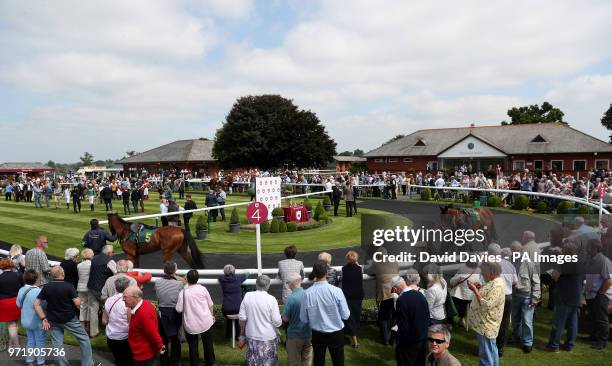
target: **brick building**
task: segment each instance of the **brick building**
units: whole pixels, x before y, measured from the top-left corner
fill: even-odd
[[[462,165],[471,166],[473,171],[485,171],[500,166],[505,174],[526,169],[534,171],[538,170],[560,174],[582,174],[591,169],[609,169],[612,158],[612,145],[593,137],[562,123],[517,125],[469,127],[461,128],[427,129],[419,130],[391,143],[384,145],[365,154],[368,170],[373,171],[415,172],[420,171],[455,171]]]

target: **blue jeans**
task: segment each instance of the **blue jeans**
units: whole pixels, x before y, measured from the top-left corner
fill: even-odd
[[[34,197],[35,206],[36,208],[40,208],[42,207],[40,199],[41,199],[41,198],[40,194],[35,194]]]
[[[499,366],[499,360],[498,349],[496,343],[496,338],[492,338],[490,339],[476,332],[478,342],[479,356],[480,361],[479,364],[481,366]]]
[[[51,340],[54,348],[64,348],[64,330],[68,330],[75,338],[79,342],[80,350],[81,366],[92,366],[93,364],[92,351],[89,337],[79,321],[75,316],[71,320],[65,323],[58,323],[52,322],[51,331]],[[70,366],[66,358],[67,357],[58,357],[56,364],[59,366]]]
[[[524,346],[532,347],[533,343],[533,318],[535,307],[530,305],[531,303],[531,298],[517,296],[513,296],[512,301],[512,325],[513,329],[512,338],[513,342],[519,342]]]
[[[560,339],[567,323],[567,332],[566,345],[570,348],[574,348],[577,334],[577,318],[578,306],[569,306],[560,302],[556,302],[555,305],[552,327],[550,338],[548,343],[548,347],[553,348],[559,348],[560,344]]]
[[[46,347],[47,332],[43,330],[39,327],[32,329],[26,329],[27,337],[27,349],[42,348]],[[40,357],[36,357],[36,364],[41,365],[45,364],[45,357],[38,356]],[[26,356],[26,363],[34,363],[35,359],[33,356]]]

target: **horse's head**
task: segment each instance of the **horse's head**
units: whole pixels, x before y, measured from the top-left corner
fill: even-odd
[[[450,213],[449,210],[453,208],[453,205],[451,204],[447,204],[449,205],[439,206],[439,207],[441,214],[446,214]]]

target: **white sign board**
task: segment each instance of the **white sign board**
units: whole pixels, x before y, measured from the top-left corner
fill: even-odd
[[[272,219],[272,211],[274,208],[281,207],[281,177],[256,177],[256,201],[265,204],[268,209],[268,219]]]

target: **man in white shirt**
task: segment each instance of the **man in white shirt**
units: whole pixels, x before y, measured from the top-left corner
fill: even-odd
[[[164,197],[161,201],[160,206],[160,213],[165,214],[163,213],[168,213],[168,200],[165,198]],[[167,216],[161,216],[162,227],[163,226],[168,226],[168,221]]]

